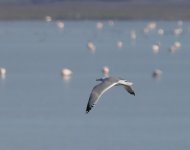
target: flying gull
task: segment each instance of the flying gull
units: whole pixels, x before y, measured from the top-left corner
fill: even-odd
[[[133,83],[126,80],[121,79],[116,77],[106,77],[108,78],[104,78],[96,79],[96,81],[101,81],[101,83],[97,85],[93,88],[91,93],[89,99],[86,110],[86,113],[88,113],[95,105],[98,101],[100,97],[101,97],[103,93],[110,89],[111,87],[121,85],[126,89],[126,91],[135,96],[135,93],[132,87]]]

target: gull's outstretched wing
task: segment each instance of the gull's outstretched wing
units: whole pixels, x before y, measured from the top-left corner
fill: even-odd
[[[112,87],[116,85],[118,83],[116,82],[111,82],[108,80],[106,80],[101,83],[95,86],[92,91],[90,95],[86,110],[86,112],[87,114],[98,101],[102,94]]]
[[[126,90],[126,91],[135,96],[135,93],[132,87],[133,86],[127,85],[123,85]]]

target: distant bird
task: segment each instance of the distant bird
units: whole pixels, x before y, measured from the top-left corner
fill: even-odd
[[[155,22],[149,22],[147,26],[150,30],[152,30],[156,29],[157,25],[157,23]]]
[[[172,43],[174,44],[170,46],[169,51],[170,53],[174,53],[182,47],[181,43],[178,41],[174,42],[176,43]]]
[[[104,25],[103,24],[102,22],[98,22],[97,21],[96,28],[100,30],[101,29],[102,29]]]
[[[164,35],[164,29],[160,28],[159,30],[158,28],[158,34],[160,35]]]
[[[144,31],[144,33],[147,34],[151,31],[155,30],[157,27],[157,23],[155,22],[150,22],[145,26]]]
[[[137,37],[136,31],[132,30],[130,33],[130,36],[131,40],[135,40]]]
[[[174,35],[178,36],[182,34],[183,32],[183,28],[179,27],[175,28],[173,32],[174,34]]]
[[[50,16],[46,16],[45,18],[46,22],[51,22],[52,21],[52,17]]]
[[[64,22],[62,21],[57,21],[57,23],[56,23],[58,27],[58,28],[63,29],[64,27]]]
[[[105,66],[102,68],[102,72],[105,77],[108,77],[109,75],[110,70],[109,67]]]
[[[5,78],[6,74],[6,69],[4,68],[0,68],[0,76],[1,78]]]
[[[177,49],[181,48],[182,45],[181,44],[179,41],[177,41],[173,44]]]
[[[93,53],[95,53],[96,49],[96,48],[95,44],[91,41],[90,40],[87,44],[88,49]]]
[[[152,77],[156,79],[160,79],[163,73],[163,71],[159,69],[155,69],[152,74]]]
[[[72,75],[72,71],[71,70],[67,68],[63,68],[61,71],[61,75],[64,77],[67,77]]]
[[[158,54],[160,50],[161,44],[159,43],[154,44],[152,46],[152,50],[154,54]]]
[[[131,94],[135,96],[135,93],[132,87],[133,83],[126,80],[121,79],[116,77],[106,77],[108,78],[104,78],[96,79],[96,81],[101,81],[101,83],[95,86],[92,91],[90,95],[88,103],[86,109],[86,113],[88,113],[95,105],[98,101],[99,99],[103,94],[105,92],[111,88],[111,87],[121,85]]]
[[[122,41],[118,41],[117,43],[117,47],[120,48],[124,47],[123,46],[123,42]]]

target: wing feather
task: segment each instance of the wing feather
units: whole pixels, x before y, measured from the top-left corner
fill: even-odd
[[[86,110],[86,113],[88,113],[92,108],[97,103],[99,99],[103,94],[104,93],[109,89],[117,84],[117,83],[110,82],[108,81],[104,81],[97,85],[93,88],[91,93],[89,99]]]
[[[135,96],[135,93],[132,87],[132,86],[127,85],[123,85],[126,90],[126,91]]]

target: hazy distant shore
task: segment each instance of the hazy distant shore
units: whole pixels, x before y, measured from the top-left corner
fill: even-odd
[[[0,20],[40,20],[44,19],[46,15],[51,16],[54,20],[65,19],[74,19],[72,20],[79,19],[123,19],[140,20],[144,19],[151,20],[159,19],[160,20],[190,20],[190,5],[181,4],[179,5],[166,5],[141,4],[113,3],[108,3],[110,4],[104,3],[63,3],[65,4],[41,5],[0,5]]]

